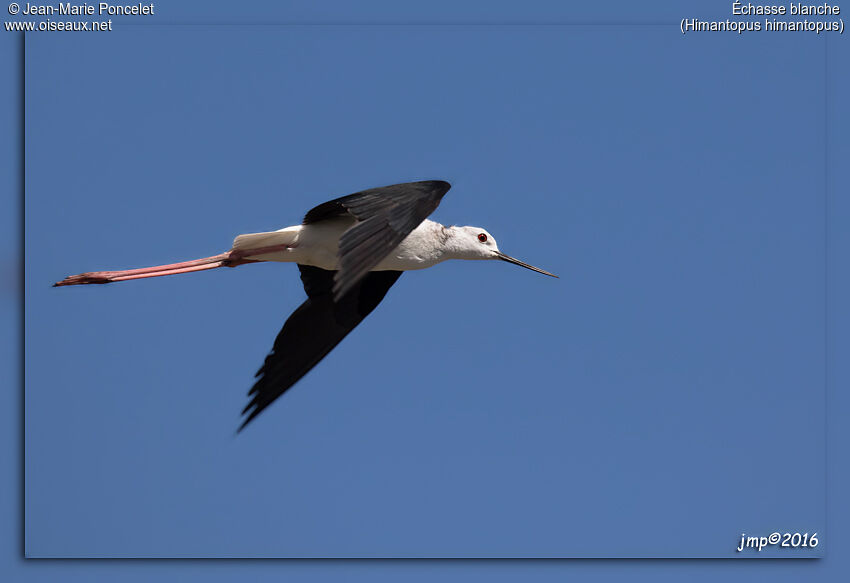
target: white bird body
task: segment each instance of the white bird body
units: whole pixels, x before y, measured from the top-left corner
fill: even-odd
[[[248,260],[274,262],[290,262],[317,267],[327,270],[339,269],[339,240],[343,233],[357,223],[355,219],[341,218],[303,225],[290,226],[276,231],[238,235],[234,241],[232,251],[238,252],[241,257]],[[498,249],[493,238],[481,228],[445,226],[437,222],[425,219],[370,271],[408,271],[428,268],[448,259],[492,259],[492,253],[481,253],[482,243],[475,238],[468,236],[470,232],[487,235],[486,247],[490,251]],[[276,251],[252,254],[251,249],[265,249],[270,247],[282,247]]]

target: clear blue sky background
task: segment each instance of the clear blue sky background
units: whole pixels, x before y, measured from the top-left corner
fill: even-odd
[[[848,246],[834,214],[848,211],[837,195],[847,159],[847,114],[836,106],[847,96],[846,39],[808,34],[680,34],[681,17],[727,18],[730,7],[662,4],[597,11],[537,4],[528,9],[432,6],[413,11],[375,1],[357,12],[330,4],[242,10],[186,3],[103,35],[33,34],[26,41],[26,459],[25,549],[32,557],[504,557],[733,557],[741,533],[819,532],[823,544],[812,551],[764,550],[760,556],[819,556],[841,544],[827,527],[829,460],[840,453],[827,411],[847,411],[838,356],[848,328],[838,298],[847,273],[835,270]],[[296,224],[311,205],[362,188],[424,178],[444,178],[455,185],[432,218],[444,223],[485,225],[507,252],[562,275],[557,281],[503,264],[458,262],[403,276],[380,307],[327,359],[237,438],[234,433],[251,379],[287,315],[304,299],[294,266],[271,264],[100,287],[52,289],[50,283],[70,273],[178,261],[223,251],[236,234]],[[552,576],[659,569],[682,577],[689,563],[474,563],[239,563],[215,572],[222,579],[252,568],[272,576],[288,569],[323,581],[352,568],[356,577]],[[15,564],[30,577],[55,576],[64,565],[79,577],[158,576],[184,570],[209,578],[205,563]],[[778,569],[786,577],[826,576],[828,561],[748,564],[743,570]],[[17,442],[18,407],[9,391],[9,443]]]

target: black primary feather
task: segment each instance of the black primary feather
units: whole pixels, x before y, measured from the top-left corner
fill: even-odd
[[[256,375],[258,379],[248,393],[252,398],[241,414],[248,415],[239,428],[239,432],[264,409],[293,385],[316,365],[352,330],[377,306],[402,272],[398,271],[377,271],[369,273],[350,287],[338,301],[334,301],[333,290],[334,276],[336,272],[299,264],[303,284],[308,297],[306,301],[290,315],[274,342],[273,348]]]

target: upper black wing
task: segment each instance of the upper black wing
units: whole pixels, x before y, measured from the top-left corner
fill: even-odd
[[[275,340],[273,348],[256,375],[258,379],[247,395],[254,396],[242,413],[248,415],[240,427],[240,431],[264,409],[293,385],[320,361],[379,304],[389,289],[401,275],[401,271],[375,271],[358,281],[339,301],[335,301],[332,293],[334,272],[299,264],[303,284],[308,296],[307,300],[289,317]]]
[[[334,280],[333,290],[334,298],[338,300],[383,259],[413,230],[438,207],[441,199],[451,187],[446,181],[423,181],[399,184],[366,190],[326,202],[310,210],[304,218],[303,223],[307,224],[334,217],[353,216],[358,222],[342,234],[339,243],[339,267]]]

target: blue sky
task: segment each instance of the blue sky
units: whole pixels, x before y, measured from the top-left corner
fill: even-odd
[[[689,8],[598,14],[537,6],[532,21],[554,18],[559,26],[505,25],[524,16],[503,7],[488,15],[502,25],[472,25],[476,11],[395,13],[397,25],[375,3],[375,18],[349,14],[359,25],[130,26],[105,36],[32,35],[26,46],[26,551],[35,557],[350,557],[732,557],[741,533],[827,531],[827,406],[842,402],[828,390],[843,372],[834,352],[843,330],[831,288],[847,282],[826,266],[839,259],[841,235],[830,221],[843,207],[826,192],[840,182],[846,119],[835,107],[847,81],[824,75],[825,38],[812,35],[682,35],[674,24]],[[372,186],[429,178],[449,179],[454,186],[432,218],[444,223],[484,225],[506,252],[562,275],[557,281],[503,264],[457,262],[403,276],[378,309],[318,367],[238,437],[233,436],[251,379],[285,318],[304,298],[294,265],[264,265],[107,286],[54,289],[49,284],[71,273],[172,262],[225,251],[236,234],[295,225],[307,209],[329,198]],[[844,39],[831,39],[827,68],[841,71]],[[574,26],[563,23],[631,19],[643,26]],[[291,14],[296,23],[329,20],[301,8]],[[300,565],[306,575],[334,577],[333,567]],[[254,16],[287,21],[289,13],[267,9]],[[173,23],[199,16],[185,5]],[[448,14],[467,24],[433,25]],[[794,556],[822,556],[825,546]],[[208,21],[229,20],[212,9]]]

